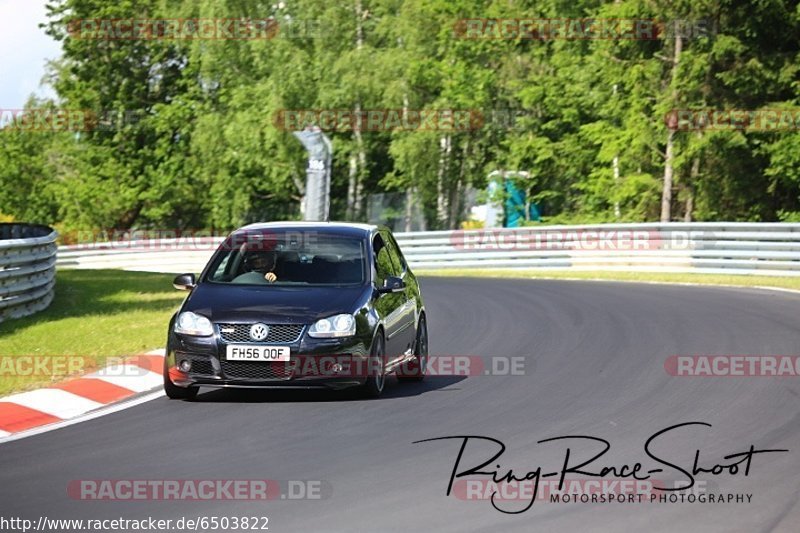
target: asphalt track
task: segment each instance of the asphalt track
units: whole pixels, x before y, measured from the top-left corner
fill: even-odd
[[[800,350],[800,295],[760,290],[593,282],[427,278],[422,283],[428,311],[432,353],[525,357],[525,375],[436,378],[408,386],[390,378],[384,398],[372,402],[318,392],[210,391],[193,403],[160,399],[84,423],[0,445],[0,515],[30,518],[124,518],[267,515],[270,531],[529,531],[533,530],[800,531],[800,382],[797,377],[707,378],[672,377],[664,370],[664,359],[673,354],[798,354]],[[444,495],[460,442],[444,441],[413,444],[416,440],[455,435],[485,435],[501,440],[508,446],[501,465],[523,474],[539,465],[560,467],[566,446],[536,444],[537,440],[564,435],[591,435],[611,441],[611,450],[596,465],[649,461],[643,450],[645,439],[662,428],[692,420],[713,424],[670,433],[658,442],[659,453],[690,469],[697,447],[711,465],[726,455],[756,448],[786,448],[790,453],[755,455],[749,475],[713,477],[713,490],[752,494],[752,503],[706,504],[534,503],[528,511],[515,515],[500,514],[488,501],[467,501]],[[250,502],[80,501],[67,497],[67,482],[79,479],[247,479],[324,480],[333,491],[322,500]],[[469,448],[475,459],[488,456],[488,449]],[[524,508],[524,501],[505,508]]]

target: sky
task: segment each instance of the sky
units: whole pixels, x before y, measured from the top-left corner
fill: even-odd
[[[43,29],[38,28],[38,24],[46,21],[45,0],[0,0],[0,19],[3,23],[3,30],[0,34],[0,109],[21,109],[31,93],[35,93],[40,96],[54,96],[53,90],[39,87],[44,74],[46,60],[58,58],[61,53],[60,44],[45,34]]]

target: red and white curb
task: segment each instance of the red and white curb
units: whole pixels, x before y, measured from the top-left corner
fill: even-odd
[[[162,372],[164,361],[164,350],[155,350],[150,352],[125,359],[123,363],[110,365],[101,370],[78,378],[55,384],[49,387],[15,394],[0,398],[0,442],[19,434],[71,420],[116,403],[122,402],[144,392],[162,387]]]

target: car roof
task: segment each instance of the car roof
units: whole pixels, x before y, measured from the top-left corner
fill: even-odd
[[[306,230],[313,229],[330,231],[347,235],[354,235],[363,236],[384,228],[374,225],[360,223],[342,222],[326,222],[304,221],[278,221],[274,222],[266,222],[250,224],[237,229],[234,233],[264,230],[281,230],[302,229]]]

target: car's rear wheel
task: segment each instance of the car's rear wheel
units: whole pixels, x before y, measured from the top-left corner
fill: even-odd
[[[420,318],[417,331],[417,335],[415,343],[414,359],[406,363],[402,366],[398,375],[398,380],[408,382],[415,382],[422,381],[425,377],[428,358],[428,336],[425,316],[423,314]]]
[[[163,372],[164,388],[166,394],[168,398],[172,399],[193,400],[197,395],[199,390],[199,386],[181,387],[174,384],[170,378],[168,369],[165,361]]]
[[[365,383],[362,387],[362,391],[365,397],[376,398],[382,394],[385,384],[385,354],[384,339],[382,333],[379,333],[374,340],[370,355],[370,359],[368,363],[368,376]]]

